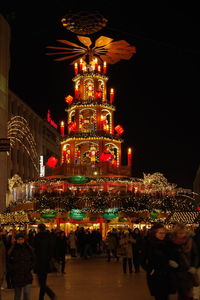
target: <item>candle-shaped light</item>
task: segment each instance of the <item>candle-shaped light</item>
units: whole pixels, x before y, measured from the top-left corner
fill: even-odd
[[[105,121],[105,117],[106,116],[102,115],[100,117],[100,122],[101,130],[103,130],[103,128]]]
[[[87,70],[87,68],[85,64],[82,69],[83,69],[83,72],[86,72]]]
[[[128,166],[131,167],[132,165],[132,149],[130,148],[128,148]]]
[[[113,103],[114,101],[114,89],[112,87],[110,90],[110,102]]]
[[[62,163],[65,163],[66,159],[66,145],[63,146],[62,157]]]
[[[78,73],[78,64],[76,62],[74,65],[74,74],[77,75]]]
[[[78,99],[79,97],[79,93],[78,86],[75,86],[75,99]]]
[[[107,65],[106,61],[104,61],[103,66],[103,73],[106,74],[107,72]]]
[[[83,66],[83,61],[81,57],[80,62],[80,69],[82,72]]]
[[[98,65],[98,73],[101,73],[101,65]]]
[[[99,70],[98,69],[98,59],[96,57],[94,61],[95,71]]]
[[[64,132],[65,128],[64,121],[61,121],[60,126],[60,135],[63,136],[64,136]]]

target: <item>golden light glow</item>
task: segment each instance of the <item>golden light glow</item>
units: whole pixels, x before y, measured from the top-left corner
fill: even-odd
[[[60,121],[62,122],[60,123],[63,128],[64,126],[64,121]]]
[[[130,148],[128,148],[128,154],[131,154],[132,153],[132,149]]]
[[[111,95],[112,94],[114,94],[114,89],[112,87],[110,90]]]

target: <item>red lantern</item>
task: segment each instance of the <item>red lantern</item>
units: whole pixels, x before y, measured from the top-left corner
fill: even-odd
[[[102,90],[97,90],[95,93],[95,97],[98,98],[102,98]]]
[[[68,124],[68,129],[71,131],[75,131],[76,129],[76,122],[70,122],[72,123]]]
[[[66,103],[71,104],[73,100],[73,97],[70,95],[66,96],[65,99]]]
[[[115,129],[118,134],[122,134],[124,131],[123,127],[121,125],[117,125],[115,128]]]
[[[109,162],[113,160],[114,156],[109,150],[104,150],[100,156],[100,161],[103,162]]]
[[[46,165],[52,168],[55,167],[58,161],[59,160],[52,156],[47,160]]]

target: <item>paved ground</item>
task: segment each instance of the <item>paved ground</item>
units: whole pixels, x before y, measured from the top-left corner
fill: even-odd
[[[59,300],[69,299],[72,300],[114,300],[130,299],[139,300],[149,300],[153,299],[149,294],[146,284],[145,274],[143,270],[138,274],[123,274],[121,262],[112,261],[108,263],[105,258],[91,258],[87,260],[83,260],[79,258],[67,258],[66,273],[65,275],[57,274],[48,274],[48,284],[56,293]],[[38,293],[39,289],[35,277],[31,290],[31,300],[38,300]],[[13,290],[4,289],[2,292],[2,300],[13,300]],[[172,296],[169,300],[175,300],[176,296]],[[49,299],[46,295],[45,300]]]

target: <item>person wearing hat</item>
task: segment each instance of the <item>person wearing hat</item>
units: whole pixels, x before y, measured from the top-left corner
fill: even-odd
[[[3,229],[1,227],[0,229],[0,300],[2,299],[1,296],[1,288],[3,283],[4,277],[6,270],[6,252],[4,244],[2,237],[3,233]]]
[[[25,240],[25,236],[23,232],[18,232],[15,236],[15,241],[11,247],[8,252],[8,262],[10,271],[12,275],[12,279],[14,288],[14,300],[20,300],[22,292],[23,292],[23,300],[30,300],[30,283],[31,285],[33,279],[32,272],[34,264],[34,254],[32,249],[29,245]]]

